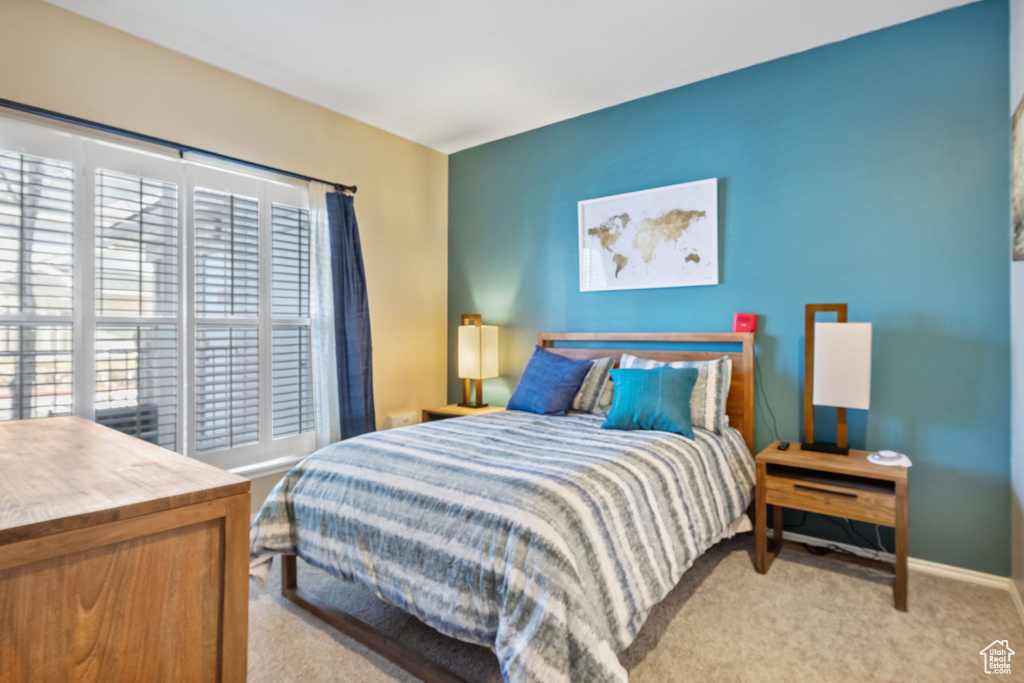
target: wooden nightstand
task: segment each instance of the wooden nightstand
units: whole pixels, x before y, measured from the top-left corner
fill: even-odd
[[[480,408],[464,407],[457,404],[450,404],[444,406],[427,409],[422,410],[422,422],[426,422],[451,418],[483,414],[506,410],[502,407],[488,406]]]
[[[895,565],[883,564],[894,573],[894,600],[896,608],[903,611],[907,610],[907,582],[908,468],[875,465],[867,461],[868,451],[851,450],[848,456],[804,451],[794,442],[786,452],[777,449],[776,441],[756,456],[756,568],[759,573],[766,572],[782,544],[782,508],[789,508],[895,527]],[[774,506],[772,549],[767,544],[767,505]]]

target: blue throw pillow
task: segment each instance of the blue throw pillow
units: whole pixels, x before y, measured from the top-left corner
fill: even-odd
[[[690,398],[698,376],[697,368],[681,368],[662,367],[654,369],[615,369],[610,372],[615,388],[613,403],[606,420],[601,427],[605,429],[638,430],[656,430],[676,433],[692,439],[693,435],[691,421]]]
[[[545,350],[537,346],[520,379],[512,396],[507,405],[507,410],[516,410],[549,415],[565,415],[592,364],[590,360],[571,360]]]

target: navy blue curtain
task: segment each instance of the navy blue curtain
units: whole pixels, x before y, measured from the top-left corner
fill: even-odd
[[[366,281],[353,197],[342,193],[326,193],[331,249],[331,261],[335,316],[335,326],[340,418],[340,437],[344,439],[376,430],[372,373],[372,349]]]

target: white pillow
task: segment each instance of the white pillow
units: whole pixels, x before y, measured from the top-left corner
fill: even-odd
[[[592,366],[584,378],[571,406],[571,410],[591,413],[606,414],[610,408],[612,399],[610,373],[616,360],[613,356],[594,360]]]

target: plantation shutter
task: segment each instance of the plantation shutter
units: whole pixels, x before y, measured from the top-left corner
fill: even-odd
[[[259,387],[258,330],[256,325],[205,325],[197,325],[196,334],[195,408],[196,446],[199,453],[235,447],[259,441]]]
[[[170,183],[99,169],[96,180],[96,311],[98,315],[159,316],[173,316],[177,313],[178,289],[178,231],[177,186]]]
[[[278,318],[309,318],[310,250],[309,211],[274,203],[272,207],[273,285],[273,317]]]
[[[58,324],[9,323],[0,325],[0,420],[37,418],[71,413],[72,407],[72,324]]]
[[[195,189],[195,279],[197,316],[258,316],[259,266],[259,242],[258,203],[256,199],[199,188]]]
[[[273,387],[273,437],[277,438],[312,431],[314,415],[309,310],[310,284],[310,241],[309,212],[305,209],[274,203],[271,211],[273,278],[273,348],[272,365]]]
[[[313,431],[313,394],[310,349],[310,330],[308,325],[273,325],[273,434],[275,438]]]
[[[22,419],[71,413],[72,408],[72,345],[74,174],[73,164],[60,160],[0,150],[0,419]],[[38,316],[47,316],[46,323],[33,321]]]
[[[142,145],[127,144],[0,114],[0,420],[43,417],[72,413],[150,442],[252,476],[283,470],[309,454],[315,446],[310,334],[310,242],[307,186],[234,167],[225,169]]]
[[[197,321],[195,335],[195,441],[198,454],[259,442],[260,437],[259,288],[259,203],[257,199],[238,194],[197,187],[195,191],[195,312]],[[208,325],[203,319],[227,319]]]
[[[178,328],[176,317],[180,295],[178,269],[179,234],[178,189],[175,183],[99,168],[95,182],[95,311],[96,315],[95,352],[95,420],[101,424],[175,451],[183,448],[178,439],[179,427]]]
[[[177,438],[178,371],[177,362],[178,348],[176,326],[171,324],[109,324],[99,323],[96,335],[96,393],[95,400],[96,422],[172,450],[180,450]]]

